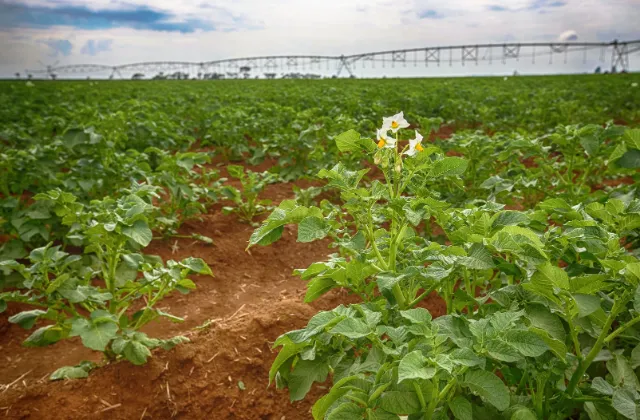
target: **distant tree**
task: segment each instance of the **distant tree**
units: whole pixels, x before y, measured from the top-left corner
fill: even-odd
[[[600,66],[598,66],[595,70],[595,72],[593,73],[597,74],[601,74],[602,71]]]
[[[33,74],[28,74],[27,76],[28,80],[31,80],[33,76],[31,75]]]
[[[268,79],[275,79],[276,75],[276,73],[264,73],[265,78]]]
[[[50,76],[52,80],[56,80],[57,78],[57,74],[53,73],[51,73]]]
[[[202,79],[203,73],[199,72],[197,74],[197,79]]]
[[[20,73],[18,72],[16,72],[15,75],[17,79],[20,79]]]
[[[144,74],[140,73],[136,73],[132,76],[132,80],[140,80],[144,79]]]

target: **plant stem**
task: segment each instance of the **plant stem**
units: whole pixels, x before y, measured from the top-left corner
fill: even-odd
[[[432,420],[433,414],[437,405],[439,401],[439,381],[436,376],[432,380],[432,393],[427,410],[425,414],[425,420]]]
[[[640,321],[640,316],[636,316],[638,317],[634,318],[625,324],[621,327],[617,329],[608,336],[605,338],[604,342],[607,344],[623,332]]]
[[[546,377],[542,378],[538,377],[536,380],[537,384],[537,388],[534,397],[534,405],[537,417],[540,419],[544,418],[544,412],[543,405],[545,393],[545,389],[547,381]]]
[[[472,290],[470,278],[469,273],[467,268],[465,268],[464,271],[464,277],[465,289],[468,295],[474,298],[473,292]],[[473,312],[473,304],[469,303],[467,306],[467,314],[472,314]]]
[[[578,367],[572,376],[566,391],[566,393],[569,397],[573,396],[576,388],[580,380],[588,368],[602,348],[604,344],[611,326],[621,309],[625,307],[630,297],[630,292],[626,292],[614,305],[608,317],[596,342],[584,360],[585,361],[579,363]]]
[[[426,290],[407,305],[408,309],[412,308],[428,295],[434,290],[435,286],[435,285],[433,286],[427,290]]]
[[[581,347],[578,338],[576,329],[572,321],[572,317],[567,309],[567,322],[569,326],[569,330],[576,353],[577,357],[581,360],[583,359],[583,354],[582,356]]]
[[[369,236],[369,241],[371,242],[373,250],[377,257],[381,265],[384,270],[388,270],[389,268],[386,262],[382,256],[377,246],[374,235],[373,228],[373,220],[371,211],[371,207],[369,207],[368,212],[368,223],[367,228]]]
[[[422,410],[425,410],[427,407],[422,391],[419,385],[416,381],[413,381],[413,385],[419,400],[421,407]]]
[[[120,254],[116,252],[112,257],[109,262],[109,282],[107,283],[109,287],[109,292],[111,293],[112,297],[109,308],[111,313],[115,313],[116,307],[116,301],[115,297],[116,293],[115,289],[116,287],[116,273],[117,263],[120,257]]]

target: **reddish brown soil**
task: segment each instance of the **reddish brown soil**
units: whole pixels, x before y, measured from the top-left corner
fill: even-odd
[[[603,180],[602,184],[597,184],[599,185],[592,186],[592,191],[601,190],[611,187],[615,188],[621,185],[632,185],[635,183],[634,179],[630,176],[624,176],[624,177],[613,179],[607,179]]]
[[[174,294],[161,302],[161,309],[186,319],[184,323],[176,324],[163,320],[149,324],[144,330],[153,337],[189,336],[192,341],[168,352],[156,351],[148,364],[138,367],[123,361],[96,370],[85,380],[52,383],[47,380],[49,373],[62,366],[74,365],[83,360],[100,361],[100,355],[87,349],[76,339],[67,340],[47,348],[23,348],[20,343],[31,333],[7,322],[8,315],[23,309],[12,305],[0,318],[0,384],[15,383],[7,390],[0,389],[0,417],[14,419],[130,419],[157,418],[265,420],[310,419],[309,410],[314,401],[327,390],[316,385],[304,401],[290,404],[287,393],[267,386],[269,368],[277,353],[269,348],[281,333],[304,326],[317,311],[357,300],[342,291],[334,290],[310,305],[302,303],[306,284],[291,273],[294,268],[304,268],[314,261],[323,260],[331,251],[326,240],[303,245],[296,242],[296,228],[286,228],[281,240],[268,247],[254,247],[248,253],[244,250],[253,228],[236,220],[235,216],[224,216],[216,205],[199,221],[185,222],[181,233],[196,232],[214,238],[213,246],[187,239],[155,241],[146,249],[147,253],[160,255],[165,259],[180,259],[190,256],[203,258],[212,268],[215,277],[193,276],[199,288],[188,295]],[[276,202],[292,197],[292,184],[276,184],[268,186],[264,196]],[[439,316],[443,310],[442,301],[430,296],[425,302]],[[238,381],[244,382],[245,390],[239,388]]]

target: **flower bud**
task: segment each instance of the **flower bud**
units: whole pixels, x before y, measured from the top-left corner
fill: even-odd
[[[402,161],[398,161],[395,166],[395,168],[394,168],[396,173],[400,174],[402,170]]]
[[[381,154],[376,154],[374,157],[374,164],[379,165],[381,163],[382,159],[383,158],[379,155]]]

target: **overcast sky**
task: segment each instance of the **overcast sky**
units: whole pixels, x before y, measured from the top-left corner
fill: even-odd
[[[553,41],[568,30],[576,33],[570,38],[580,41],[640,40],[640,0],[368,0],[124,0],[0,0],[0,75],[5,76],[28,69],[42,68],[42,64],[72,64],[95,63],[113,65],[144,61],[203,61],[244,56],[298,54],[345,55],[370,51],[470,43]],[[581,54],[562,65],[559,58],[552,67],[542,58],[534,66],[529,59],[504,66],[447,66],[401,70],[386,69],[386,75],[509,73],[516,69],[523,73],[592,71],[599,63],[599,53],[595,52],[585,59]],[[631,55],[631,69],[640,70],[640,54]],[[363,75],[383,75],[382,69],[362,71]]]

